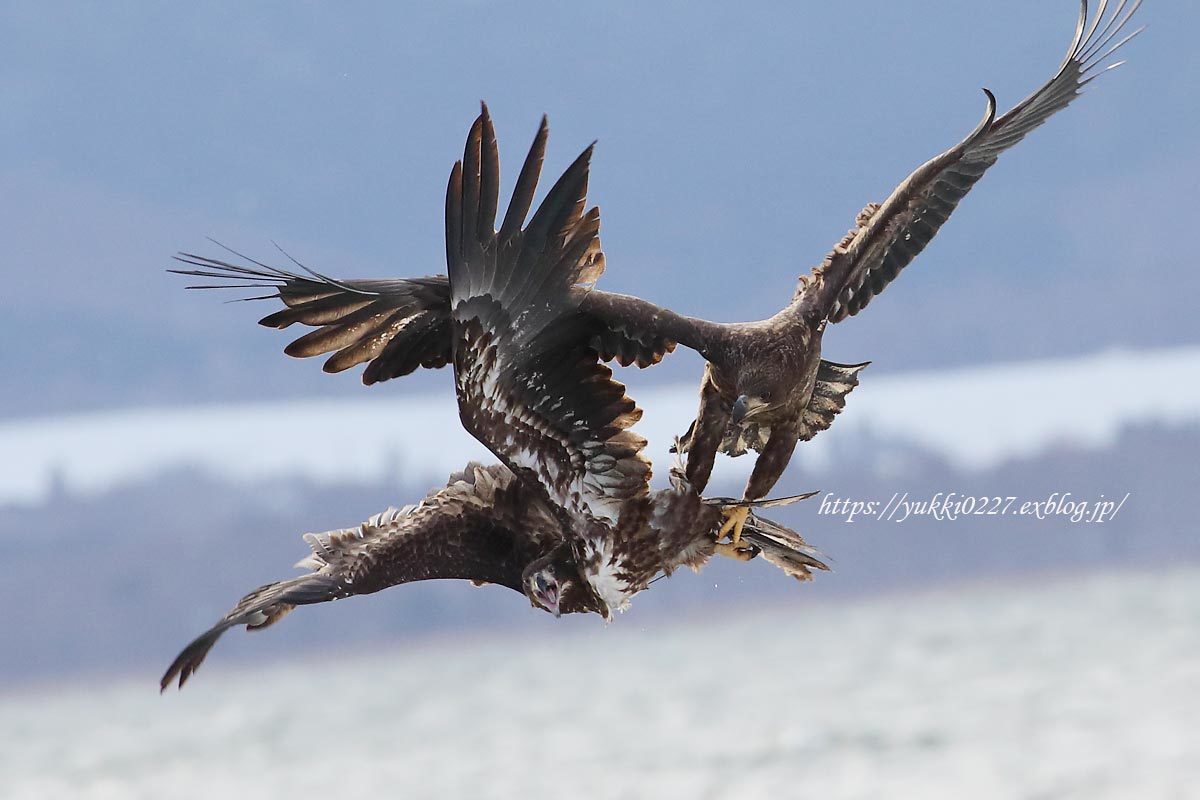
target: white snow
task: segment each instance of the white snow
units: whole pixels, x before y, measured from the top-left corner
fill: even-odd
[[[644,625],[635,617],[564,628],[546,615],[541,632],[402,641],[387,651],[241,663],[273,630],[250,636],[232,630],[182,692],[159,697],[154,664],[127,682],[93,677],[75,686],[30,687],[0,696],[1,796],[9,800],[71,800],[342,797],[465,798],[701,798],[746,800],[900,798],[931,800],[1038,798],[1117,800],[1195,797],[1200,781],[1200,694],[1195,687],[1200,668],[1200,572],[1194,568],[1144,574],[1126,568],[1117,573],[1059,580],[1031,577],[994,586],[946,589],[848,604],[817,602],[798,584],[793,601],[723,609],[692,621]],[[303,627],[317,610],[299,609],[280,624]],[[509,591],[506,602],[526,604]]]
[[[102,491],[173,467],[191,465],[237,481],[299,476],[326,483],[403,477],[438,482],[473,457],[488,463],[495,459],[461,429],[448,382],[445,391],[426,396],[405,395],[402,385],[378,387],[351,401],[305,401],[137,410],[11,421],[0,424],[0,503],[37,501],[47,495],[57,479],[65,489],[85,493]],[[871,441],[905,441],[920,445],[965,468],[981,468],[1062,443],[1099,446],[1112,441],[1124,426],[1141,423],[1177,424],[1200,421],[1200,349],[1200,345],[1143,351],[1115,350],[1077,358],[986,365],[973,368],[875,376],[868,367],[834,427],[797,451],[804,466],[825,464],[837,450],[869,437]],[[665,476],[670,442],[687,427],[697,407],[695,384],[638,390],[636,398],[647,413],[636,429],[648,438],[657,473]],[[724,459],[717,469],[728,475],[743,477],[753,464],[752,458]]]

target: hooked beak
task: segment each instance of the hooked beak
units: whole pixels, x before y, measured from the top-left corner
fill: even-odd
[[[748,396],[743,394],[737,398],[732,407],[731,416],[731,420],[735,425],[740,424],[748,412],[749,408],[749,400]]]

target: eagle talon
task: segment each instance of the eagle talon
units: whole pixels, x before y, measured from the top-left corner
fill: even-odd
[[[740,506],[723,510],[725,520],[717,534],[716,539],[719,543],[728,533],[731,544],[737,546],[741,540],[741,532],[750,511],[748,507]]]
[[[760,552],[759,548],[752,545],[745,547],[740,547],[734,544],[725,542],[718,542],[715,546],[715,554],[740,561],[749,561],[755,558]]]

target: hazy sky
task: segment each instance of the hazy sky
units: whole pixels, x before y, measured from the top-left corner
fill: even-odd
[[[982,114],[985,84],[1007,109],[1052,74],[1074,30],[1074,0],[877,2],[848,5],[689,3],[204,4],[192,7],[8,2],[0,12],[0,261],[5,339],[0,368],[22,377],[0,400],[0,416],[136,403],[357,391],[356,378],[334,379],[278,355],[285,339],[251,324],[268,310],[181,291],[182,281],[161,272],[176,249],[213,250],[205,235],[273,260],[272,238],[306,262],[343,277],[442,272],[441,212],[445,178],[482,97],[496,117],[506,181],[510,181],[543,111],[552,119],[549,171],[561,168],[592,139],[599,139],[590,197],[602,206],[609,269],[602,284],[720,320],[766,317],[787,300],[797,274],[817,261],[867,201],[880,200],[916,165],[963,136]],[[1138,14],[1151,29],[1127,49],[1128,63],[1000,161],[916,264],[867,312],[825,337],[830,357],[874,361],[883,370],[1086,352],[1114,344],[1155,345],[1200,341],[1192,303],[1200,284],[1190,249],[1173,245],[1200,184],[1200,91],[1191,32],[1200,27],[1200,7],[1180,0],[1149,0]],[[681,358],[662,375],[692,376],[696,363]],[[445,386],[440,374],[413,383]]]

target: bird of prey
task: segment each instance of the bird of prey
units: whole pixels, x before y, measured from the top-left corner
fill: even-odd
[[[716,544],[722,505],[705,502],[680,469],[671,472],[670,489],[650,492],[651,462],[641,453],[647,441],[630,429],[642,413],[602,361],[588,334],[593,320],[578,307],[605,266],[599,250],[599,210],[585,210],[592,145],[585,149],[548,192],[537,210],[525,223],[538,184],[548,133],[542,125],[520,170],[505,216],[496,230],[500,176],[498,147],[490,115],[485,105],[469,132],[463,160],[453,166],[446,194],[446,244],[450,299],[452,358],[461,421],[465,427],[552,508],[562,528],[569,558],[552,560],[532,576],[531,596],[548,610],[557,611],[558,585],[582,580],[605,616],[622,609],[660,573],[668,574],[679,565],[700,566],[715,550],[738,558],[736,545]],[[548,599],[536,586],[549,587]]]
[[[748,500],[764,497],[784,471],[797,444],[830,426],[866,364],[842,365],[820,359],[821,340],[827,325],[858,313],[928,244],[964,196],[1001,154],[1072,101],[1092,78],[1120,63],[1111,63],[1111,56],[1139,31],[1124,34],[1141,1],[1121,0],[1109,14],[1108,0],[1102,0],[1094,17],[1082,0],[1075,34],[1060,68],[1049,81],[1003,116],[996,117],[995,97],[986,90],[988,108],[982,121],[963,141],[922,165],[903,181],[882,204],[871,203],[858,215],[855,225],[814,270],[801,277],[791,303],[769,319],[744,323],[715,323],[679,314],[638,298],[591,289],[578,303],[577,333],[604,359],[641,366],[655,364],[678,343],[695,350],[707,360],[697,417],[681,440],[681,449],[689,454],[686,478],[700,493],[706,488],[718,451],[735,456],[753,449],[760,454],[742,496]],[[289,344],[287,354],[304,357],[333,352],[324,367],[332,373],[366,362],[363,381],[368,384],[407,374],[419,367],[442,367],[451,360],[449,286],[445,275],[411,279],[340,281],[306,269],[304,275],[251,261],[252,267],[183,253],[179,258],[197,269],[179,271],[208,278],[235,279],[237,287],[268,285],[287,307],[264,318],[260,324],[281,329],[297,323],[319,328]],[[731,508],[723,530],[738,542],[746,508]],[[590,254],[597,272],[604,267],[598,244]]]
[[[310,571],[297,577],[268,584],[247,594],[214,626],[190,643],[171,664],[159,683],[163,691],[176,679],[180,688],[203,661],[220,636],[231,627],[242,626],[254,631],[271,625],[299,605],[315,604],[376,592],[392,586],[431,579],[459,579],[502,586],[526,593],[534,605],[562,614],[601,611],[591,590],[579,581],[564,580],[553,587],[534,578],[545,565],[567,554],[561,527],[540,492],[530,490],[503,465],[482,466],[473,463],[416,505],[388,510],[355,527],[304,536],[313,553],[296,565]],[[747,528],[746,540],[761,551],[764,557],[801,581],[811,578],[811,570],[827,568],[797,534],[754,515]]]
[[[543,125],[526,160],[502,226],[495,232],[499,177],[498,150],[486,106],[470,130],[464,160],[455,164],[447,190],[446,231],[454,368],[463,424],[505,463],[487,468],[473,464],[416,506],[377,515],[360,527],[305,536],[314,553],[299,564],[311,573],[257,588],[179,654],[160,681],[161,690],[177,679],[181,687],[225,630],[241,624],[253,630],[272,624],[296,606],[335,600],[420,580],[452,578],[502,585],[523,592],[534,606],[554,614],[592,612],[609,618],[655,579],[685,564],[697,569],[717,550],[745,560],[758,553],[802,581],[824,565],[798,534],[751,514],[745,548],[715,541],[723,507],[746,505],[739,500],[705,500],[687,484],[682,464],[672,470],[670,490],[649,492],[650,463],[640,454],[645,441],[627,429],[641,414],[578,330],[589,321],[577,310],[581,284],[599,274],[598,212],[583,212],[591,147],[565,172],[524,227],[540,172],[547,134]]]
[[[857,217],[855,226],[816,267],[801,277],[791,302],[773,317],[759,322],[721,326],[721,332],[708,348],[724,350],[724,357],[709,358],[701,387],[701,404],[693,426],[681,443],[690,452],[688,476],[702,488],[718,447],[733,455],[747,447],[760,453],[744,491],[746,500],[765,496],[784,472],[798,441],[810,436],[806,413],[823,391],[816,386],[823,367],[819,357],[825,326],[858,313],[896,277],[928,244],[966,194],[1000,155],[1069,104],[1095,76],[1122,63],[1110,63],[1111,56],[1142,29],[1121,35],[1142,2],[1121,0],[1110,15],[1106,15],[1108,1],[1102,0],[1090,21],[1087,0],[1081,0],[1075,33],[1060,67],[1050,80],[1002,116],[996,117],[996,98],[986,89],[987,106],[984,117],[964,140],[915,169],[882,204],[869,204]],[[730,521],[735,542],[744,509],[735,509]]]

